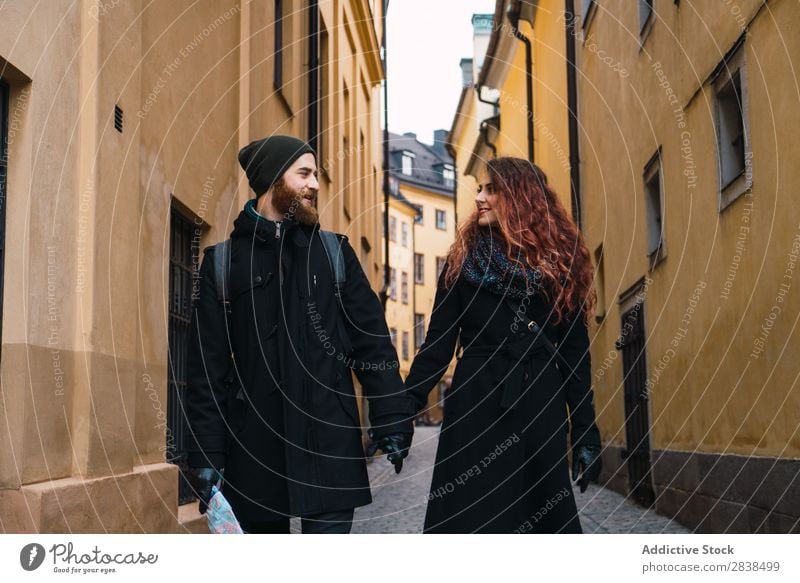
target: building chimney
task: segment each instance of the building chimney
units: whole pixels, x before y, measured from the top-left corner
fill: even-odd
[[[406,137],[408,137],[416,140],[417,138],[417,137],[416,133],[412,132],[405,132],[403,135]]]
[[[434,130],[433,150],[440,154],[447,155],[447,152],[445,148],[446,142],[447,140],[448,130],[442,129]]]
[[[473,14],[472,20],[473,30],[473,48],[474,62],[473,67],[474,77],[473,82],[476,81],[484,60],[492,31],[494,27],[493,18],[493,14]]]
[[[473,83],[473,60],[469,58],[461,58],[460,65],[462,73],[462,87],[472,87]]]

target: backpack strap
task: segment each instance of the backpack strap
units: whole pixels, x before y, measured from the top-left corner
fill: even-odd
[[[334,280],[334,292],[337,298],[341,301],[341,294],[346,278],[346,271],[344,258],[341,249],[341,243],[338,236],[334,233],[330,231],[320,230],[319,233],[323,243],[330,262]]]
[[[212,246],[214,254],[213,258],[214,276],[218,301],[225,306],[226,310],[230,315],[230,282],[231,260],[231,240],[227,239]],[[320,230],[319,233],[331,266],[334,283],[334,292],[337,298],[341,300],[341,295],[346,279],[346,268],[344,258],[341,249],[341,243],[338,235],[330,231]]]
[[[214,277],[217,290],[217,297],[220,303],[224,305],[229,315],[230,313],[230,292],[229,287],[231,264],[231,240],[227,239],[213,246],[214,254]]]

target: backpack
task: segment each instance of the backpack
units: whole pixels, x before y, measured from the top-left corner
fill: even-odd
[[[217,298],[230,317],[230,306],[229,285],[231,265],[231,239],[227,239],[222,242],[212,246],[214,251],[213,264],[214,278],[217,290]],[[346,278],[345,262],[341,252],[341,245],[336,234],[330,231],[318,230],[330,263],[334,281],[334,293],[338,302],[341,306],[341,294]]]

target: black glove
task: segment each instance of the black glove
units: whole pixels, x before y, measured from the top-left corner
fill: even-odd
[[[597,479],[601,472],[602,468],[601,447],[597,445],[581,445],[573,450],[572,463],[572,480],[580,484],[580,492],[583,493],[587,489],[589,482]],[[581,477],[579,483],[577,480],[580,471]]]
[[[403,459],[407,458],[411,442],[411,438],[413,434],[396,433],[384,436],[372,442],[367,446],[366,455],[369,457],[373,456],[379,449],[388,454],[387,458],[389,462],[394,464],[396,473],[400,474],[403,464]],[[369,436],[372,440],[375,436],[371,429],[367,431]]]
[[[201,515],[206,512],[208,504],[212,496],[212,488],[221,478],[220,472],[213,468],[189,468],[186,473],[189,483],[199,500],[199,511]]]

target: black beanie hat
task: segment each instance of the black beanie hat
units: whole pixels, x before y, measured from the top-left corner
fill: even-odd
[[[300,156],[306,153],[316,154],[309,144],[295,137],[283,135],[274,135],[250,143],[239,151],[238,158],[240,164],[246,173],[250,186],[258,197],[265,193],[288,169]]]

